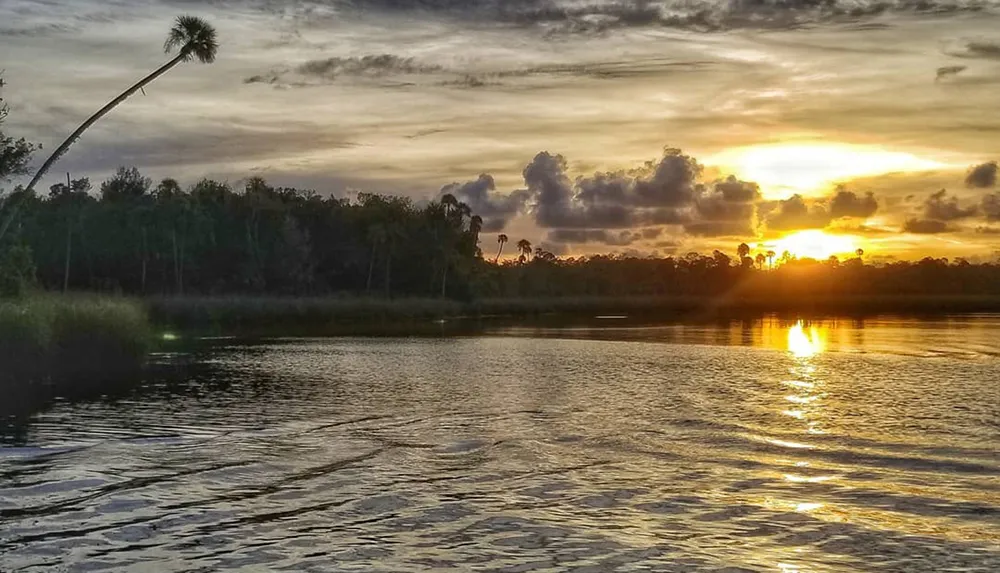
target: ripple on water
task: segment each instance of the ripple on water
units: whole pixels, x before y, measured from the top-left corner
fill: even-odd
[[[786,352],[770,348],[544,338],[488,338],[297,341],[246,348],[232,345],[193,365],[188,378],[148,386],[125,400],[58,404],[33,420],[23,446],[0,448],[0,553],[4,570],[309,571],[481,570],[486,571],[936,572],[1000,570],[1000,367],[992,359],[937,352],[933,360],[880,352]]]

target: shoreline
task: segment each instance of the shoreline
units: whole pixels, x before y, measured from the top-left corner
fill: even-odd
[[[744,319],[773,315],[790,318],[905,316],[937,316],[984,313],[1000,313],[1000,296],[924,295],[891,297],[800,297],[780,299],[708,297],[576,297],[517,299],[486,299],[468,302],[436,299],[384,299],[337,297],[254,297],[250,296],[143,298],[155,327],[173,332],[230,336],[319,336],[416,334],[437,330],[452,330],[463,324],[518,322],[577,323],[609,316],[624,317],[628,323]]]

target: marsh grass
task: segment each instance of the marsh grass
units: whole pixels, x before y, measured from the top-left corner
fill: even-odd
[[[79,295],[68,296],[43,295],[14,300],[0,301],[0,378],[16,381],[41,377],[70,381],[74,384],[105,380],[139,370],[149,351],[152,340],[151,327],[143,306],[135,301]]]

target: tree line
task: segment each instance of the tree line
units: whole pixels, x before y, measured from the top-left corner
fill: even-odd
[[[471,296],[476,264],[484,264],[478,245],[482,220],[450,194],[420,207],[409,199],[361,193],[352,201],[289,188],[272,187],[260,177],[249,178],[239,190],[223,182],[205,179],[185,190],[172,178],[155,183],[134,168],[123,168],[94,190],[86,178],[53,185],[46,197],[20,190],[13,193],[21,211],[7,248],[30,252],[34,269],[22,275],[46,289],[115,291],[130,294],[245,293],[310,294],[340,292],[386,296]]]
[[[745,242],[733,248],[734,257],[719,251],[656,258],[620,255],[561,258],[522,239],[509,247],[507,235],[483,235],[481,218],[450,194],[420,205],[408,198],[362,193],[352,200],[270,185],[260,177],[250,177],[239,187],[207,178],[185,189],[172,178],[155,183],[134,168],[123,168],[95,189],[86,178],[53,185],[46,196],[17,189],[8,199],[20,204],[20,216],[3,243],[3,282],[8,293],[33,285],[47,290],[86,290],[141,295],[232,294],[311,295],[347,294],[386,297],[502,298],[582,296],[725,296],[734,292],[757,296],[941,294],[1000,294],[1000,266],[930,258],[872,266],[864,264],[860,251],[852,258],[818,261],[770,252],[752,256]]]

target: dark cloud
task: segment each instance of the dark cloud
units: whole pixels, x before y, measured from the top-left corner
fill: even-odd
[[[928,219],[908,219],[905,223],[903,228],[905,232],[917,234],[938,234],[948,232],[951,230],[948,224],[944,221]]]
[[[601,229],[557,229],[549,232],[547,236],[547,240],[559,243],[571,243],[575,244],[590,243],[598,243],[610,246],[628,246],[645,238],[642,233],[628,230],[612,231]]]
[[[983,214],[987,220],[993,222],[1000,221],[1000,194],[994,193],[984,196],[981,202],[981,207]]]
[[[954,76],[966,70],[968,66],[960,65],[955,66],[951,66],[939,67],[936,72],[935,81],[939,81],[946,78]]]
[[[872,191],[860,195],[839,185],[834,194],[825,198],[808,200],[799,195],[794,195],[786,200],[761,204],[762,218],[768,229],[775,230],[823,229],[836,220],[852,218],[862,219],[870,217],[876,213],[879,207],[878,201]]]
[[[261,83],[288,86],[304,86],[316,83],[329,83],[341,77],[368,78],[384,78],[390,76],[442,73],[444,68],[436,65],[421,63],[410,57],[403,57],[390,54],[378,54],[352,57],[333,57],[306,61],[294,67],[283,67],[274,69],[264,74],[253,75],[245,79],[244,83]]]
[[[544,152],[539,153],[523,171],[524,180],[532,197],[534,221],[543,228],[591,228],[612,229],[658,224],[679,224],[687,219],[681,209],[692,203],[699,188],[695,179],[702,169],[695,160],[674,149],[667,149],[659,162],[649,162],[638,170],[598,173],[588,177],[580,177],[574,182],[569,179],[565,157]]]
[[[367,55],[359,57],[335,57],[317,60],[310,60],[296,67],[294,71],[305,76],[309,76],[333,79],[339,76],[369,76],[378,77],[393,74],[409,74],[432,73],[442,71],[440,66],[417,63],[413,58],[396,56],[391,54],[380,54],[378,55]]]
[[[649,206],[676,207],[689,204],[700,190],[696,182],[702,171],[702,166],[693,158],[683,154],[679,149],[667,148],[658,162],[647,162],[645,167],[631,173],[634,178],[634,195],[636,204]]]
[[[742,220],[729,220],[727,221],[698,221],[686,224],[684,228],[687,233],[694,236],[705,237],[725,237],[729,236],[738,237],[745,237],[754,234],[754,230],[750,221]]]
[[[964,208],[960,207],[958,198],[954,196],[948,197],[946,190],[943,189],[932,194],[924,203],[924,218],[927,219],[946,222],[959,220],[969,218],[975,216],[978,211],[978,207],[974,205]]]
[[[681,246],[679,242],[671,240],[661,240],[653,243],[652,247],[662,250],[664,253],[671,254],[676,253]]]
[[[830,213],[826,206],[817,202],[807,203],[803,197],[797,194],[786,200],[776,202],[771,204],[765,219],[768,228],[772,230],[791,230],[824,228],[831,222],[832,218]]]
[[[1000,60],[1000,42],[980,39],[966,40],[960,46],[954,47],[945,51],[948,55],[961,58],[980,59],[987,59]]]
[[[952,222],[970,218],[976,216],[980,210],[978,204],[962,208],[957,197],[948,195],[946,189],[941,189],[940,191],[933,193],[923,202],[922,213],[919,217],[909,219],[905,221],[903,231],[918,234],[939,234],[953,231]],[[992,208],[987,197],[983,199],[984,210],[988,212]]]
[[[668,27],[704,31],[717,31],[742,28],[767,29],[804,27],[821,22],[850,23],[863,27],[867,25],[864,21],[889,13],[936,15],[981,10],[984,2],[961,0],[862,0],[745,0],[674,2],[666,0],[592,0],[585,3],[553,0],[351,0],[345,5],[361,11],[374,10],[437,13],[457,17],[542,29],[551,34],[591,34],[626,28]]]
[[[649,228],[645,228],[640,231],[642,238],[648,240],[656,238],[662,235],[665,230],[661,227],[651,227]]]
[[[505,86],[507,81],[526,78],[583,77],[597,79],[610,79],[677,72],[696,72],[716,64],[710,61],[682,61],[670,58],[648,58],[633,60],[598,61],[578,64],[553,64],[503,70],[483,71],[470,66],[460,67],[446,66],[420,61],[414,58],[385,53],[381,54],[347,57],[334,57],[310,60],[295,66],[281,66],[264,73],[245,77],[244,83],[273,85],[281,87],[306,87],[332,83],[342,78],[386,80],[399,77],[432,76],[436,79],[431,85],[459,88],[479,88]]]
[[[991,161],[975,166],[969,170],[965,180],[966,186],[972,188],[987,188],[994,187],[997,181],[998,165],[997,161]]]
[[[518,190],[506,195],[495,194],[496,188],[494,178],[488,174],[481,174],[476,180],[463,183],[452,183],[441,188],[438,198],[446,194],[452,194],[456,199],[469,205],[473,213],[483,218],[483,231],[490,232],[495,232],[503,230],[510,219],[523,209],[528,198],[528,192],[524,190]]]
[[[869,192],[863,196],[859,196],[855,193],[847,190],[842,187],[838,187],[837,191],[830,199],[829,208],[830,216],[835,219],[840,218],[864,218],[871,217],[878,209],[878,203],[873,193]]]
[[[647,162],[637,169],[598,173],[573,180],[568,177],[566,159],[546,152],[539,153],[525,169],[523,175],[530,197],[530,211],[536,223],[542,228],[563,230],[578,229],[583,231],[625,229],[647,226],[680,225],[690,234],[701,236],[751,235],[755,233],[756,207],[761,198],[757,184],[730,177],[708,185],[698,182],[703,169],[696,160],[677,149],[666,148],[660,159]],[[623,246],[634,239],[622,236],[582,232],[579,236]],[[566,234],[558,237],[561,242],[571,242]]]
[[[730,176],[724,180],[716,182],[715,187],[715,191],[722,196],[722,199],[728,202],[744,203],[755,202],[759,200],[761,196],[758,184],[752,182],[742,181],[733,176]]]
[[[756,205],[761,199],[758,184],[739,180],[731,175],[727,179],[715,182],[711,192],[705,192],[694,200],[694,219],[685,225],[685,230],[690,234],[698,236],[743,236],[755,234]]]

